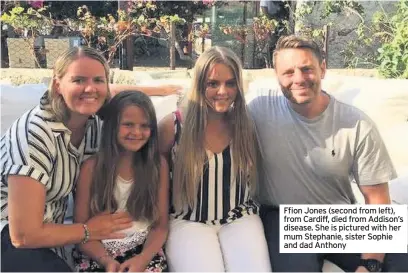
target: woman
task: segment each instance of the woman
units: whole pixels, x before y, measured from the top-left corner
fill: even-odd
[[[81,163],[98,150],[101,126],[101,120],[95,115],[110,96],[108,81],[109,77],[109,68],[105,58],[92,48],[72,48],[60,56],[54,67],[53,77],[48,90],[41,99],[40,105],[27,112],[12,125],[0,140],[2,168],[1,173],[2,228],[1,271],[71,271],[66,262],[65,245],[83,243],[90,241],[120,238],[124,236],[119,231],[131,226],[131,217],[126,213],[100,213],[84,223],[63,224],[68,197],[74,187]],[[157,94],[157,88],[140,89],[149,94]],[[121,86],[113,86],[114,92],[119,92]]]
[[[163,155],[168,159],[172,174],[172,204],[170,231],[166,246],[166,251],[170,271],[270,271],[270,263],[262,223],[258,214],[259,210],[251,196],[255,189],[257,152],[254,130],[246,108],[243,91],[242,70],[239,59],[229,48],[213,47],[201,55],[196,64],[192,88],[185,108],[165,117],[159,125],[160,149]]]

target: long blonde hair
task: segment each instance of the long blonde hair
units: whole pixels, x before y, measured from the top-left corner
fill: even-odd
[[[232,50],[222,47],[212,47],[201,55],[195,64],[191,90],[187,98],[188,102],[183,117],[183,128],[178,146],[174,164],[173,187],[173,204],[176,211],[181,211],[186,204],[193,208],[196,203],[198,185],[203,174],[203,169],[207,159],[204,144],[205,129],[207,124],[208,113],[210,109],[205,97],[208,75],[213,68],[215,64],[224,64],[230,68],[235,78],[238,90],[236,98],[228,114],[228,117],[232,125],[232,150],[233,172],[238,179],[243,179],[245,183],[241,184],[251,186],[251,193],[255,189],[256,173],[256,140],[253,125],[248,113],[244,96],[242,70],[242,66],[240,60]]]
[[[58,121],[63,122],[68,120],[70,116],[70,112],[63,98],[57,91],[55,84],[55,79],[61,79],[65,74],[70,64],[77,59],[83,56],[90,58],[99,62],[103,65],[105,72],[106,79],[106,83],[108,87],[108,93],[110,95],[109,89],[109,66],[106,60],[100,52],[95,49],[88,47],[72,47],[61,54],[56,61],[54,65],[53,72],[53,77],[49,84],[48,92],[48,101],[51,107],[50,111]],[[110,96],[108,95],[106,102],[109,100]]]

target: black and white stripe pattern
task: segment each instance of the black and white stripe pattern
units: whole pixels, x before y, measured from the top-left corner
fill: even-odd
[[[47,110],[49,106],[43,98],[40,105],[27,112],[16,121],[12,125],[1,138],[0,143],[1,165],[1,217],[2,225],[8,222],[8,190],[7,179],[8,175],[19,175],[31,177],[44,185],[46,190],[46,196],[44,212],[44,223],[63,223],[68,203],[68,197],[72,190],[79,173],[81,163],[88,157],[96,152],[98,148],[101,128],[101,120],[97,117],[91,117],[88,121],[85,137],[78,148],[74,147],[70,142],[70,131],[60,122],[54,120],[52,114]],[[58,254],[64,258],[65,254],[62,249],[55,249]]]
[[[203,168],[203,175],[197,191],[197,202],[195,208],[185,207],[182,212],[175,212],[172,208],[172,215],[177,218],[216,225],[228,223],[245,215],[258,213],[258,206],[251,200],[248,186],[243,184],[242,180],[233,174],[232,150],[231,144],[221,152],[217,154],[207,151],[207,156],[208,160]],[[172,148],[172,159],[174,160],[180,137],[181,124],[179,114],[174,113],[175,128],[175,141]]]

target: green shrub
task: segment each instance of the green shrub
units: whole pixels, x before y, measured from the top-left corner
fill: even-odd
[[[348,47],[341,53],[344,57],[346,66],[350,68],[354,68],[362,65],[378,69],[379,74],[386,78],[397,78],[408,79],[408,0],[400,0],[396,5],[396,9],[393,15],[389,15],[385,12],[380,3],[381,11],[378,11],[373,15],[370,26],[363,21],[355,31],[358,39],[349,42]],[[359,58],[355,53],[358,48],[364,48],[366,55]]]
[[[379,67],[378,68],[381,75],[387,78],[399,78],[408,79],[408,0],[400,0],[396,14],[389,18],[388,18],[386,14],[379,14],[378,17],[373,17],[378,20],[372,23],[380,31],[376,33],[384,44],[378,49],[379,55],[377,59],[379,63]]]

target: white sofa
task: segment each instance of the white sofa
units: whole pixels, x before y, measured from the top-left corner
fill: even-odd
[[[340,100],[356,106],[366,112],[376,123],[382,135],[398,173],[398,178],[390,182],[391,199],[396,204],[408,204],[408,80],[388,80],[371,78],[333,75],[329,72],[323,83],[323,88]],[[39,99],[46,89],[45,84],[36,84],[17,86],[12,86],[8,84],[1,84],[1,134],[25,111],[38,104]],[[176,109],[178,97],[174,95],[165,97],[151,97],[156,109],[158,120]],[[184,91],[189,90],[190,79],[177,79],[155,80],[150,79],[139,84],[155,86],[163,84],[178,84],[183,86]],[[255,88],[276,85],[276,80],[272,77],[259,79],[244,84],[249,87],[249,92]],[[323,268],[323,272],[343,272],[338,267],[326,261]],[[362,201],[362,197],[357,187],[354,187],[357,198]]]

